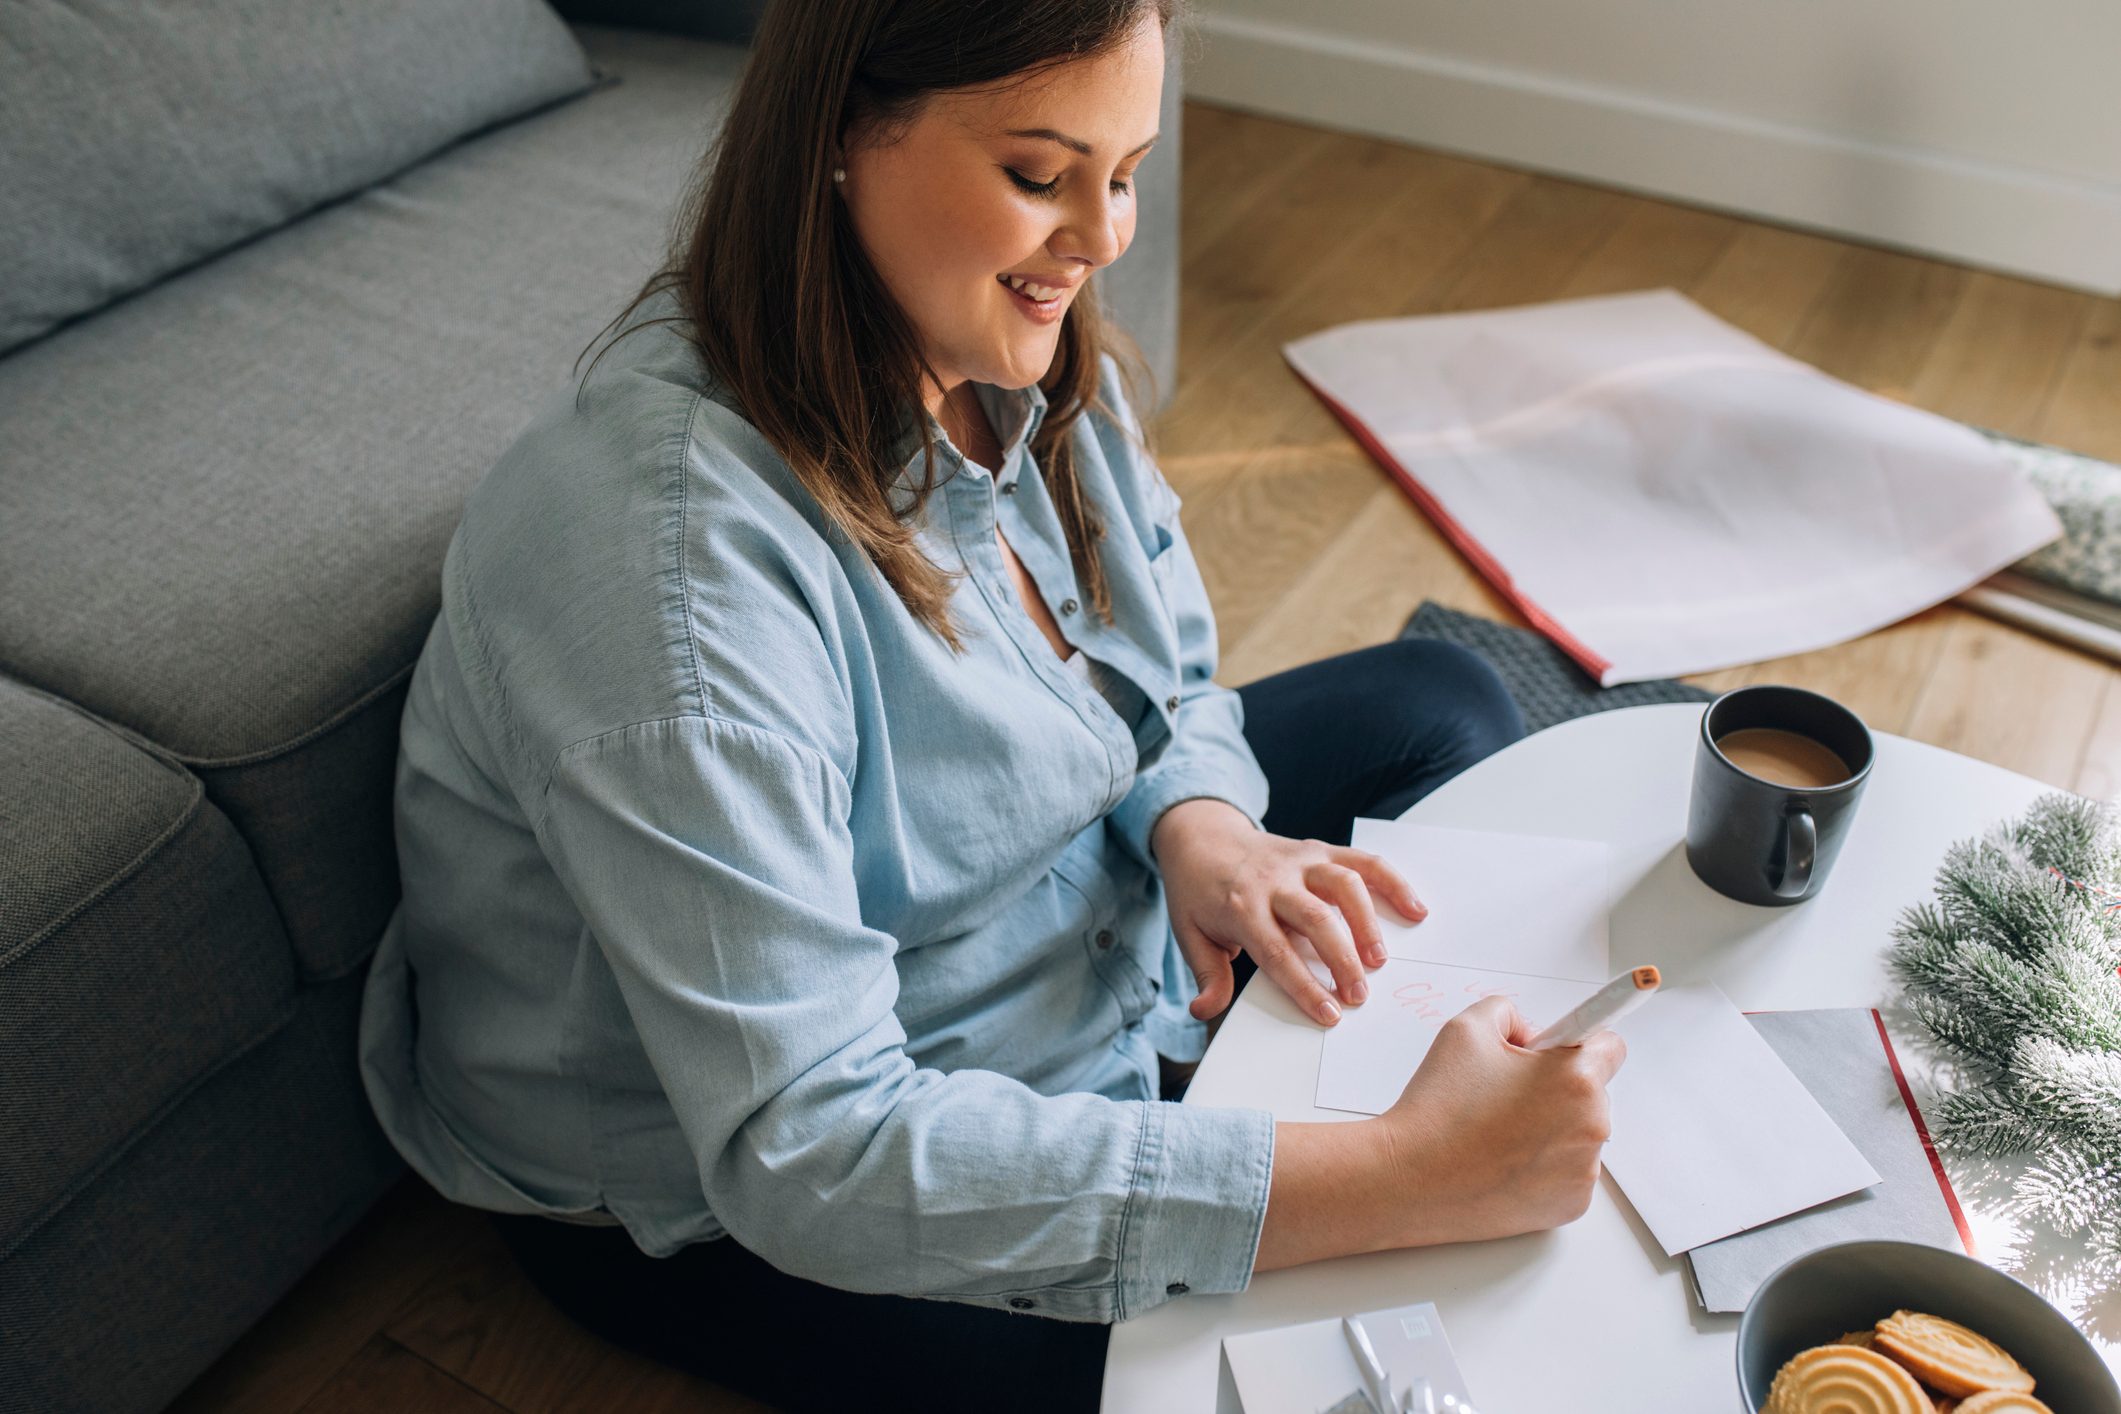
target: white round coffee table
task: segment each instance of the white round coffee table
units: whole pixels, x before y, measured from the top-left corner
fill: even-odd
[[[1683,842],[1700,705],[1662,705],[1602,713],[1556,725],[1480,763],[1415,806],[1406,817],[1433,825],[1596,839],[1612,846],[1617,904],[1609,926],[1614,967],[1656,963],[1671,982],[1713,980],[1744,1010],[1885,1005],[1895,992],[1882,963],[1891,928],[1903,908],[1926,897],[1947,846],[2021,811],[2049,787],[2000,768],[1906,739],[1878,733],[1875,772],[1824,893],[1792,909],[1737,904],[1699,884],[1684,861]],[[1581,1414],[1735,1410],[1734,1316],[1705,1316],[1691,1300],[1682,1260],[1666,1257],[1607,1178],[1585,1217],[1561,1229],[1511,1239],[1347,1258],[1261,1275],[1236,1296],[1184,1296],[1113,1328],[1103,1394],[1104,1414],[1189,1414],[1217,1410],[1220,1342],[1225,1335],[1425,1300],[1436,1302],[1481,1414]],[[1281,1120],[1351,1120],[1312,1105],[1323,1030],[1301,1015],[1275,985],[1247,986],[1192,1081],[1186,1104],[1267,1107]],[[1968,1216],[1984,1257],[2000,1252],[2015,1234],[2008,1218],[1968,1203]],[[1936,1093],[1920,1046],[1902,1024],[1893,1037],[1918,1098],[1927,1105]],[[2097,1326],[2121,1330],[2121,1299]],[[2121,1371],[2121,1344],[2101,1343],[2110,1364]],[[1965,1202],[1961,1167],[1951,1170]]]

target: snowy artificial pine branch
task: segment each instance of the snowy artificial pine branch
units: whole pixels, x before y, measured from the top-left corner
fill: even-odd
[[[1890,961],[1915,1019],[1964,1069],[1967,1084],[1945,1098],[1937,1114],[1937,1142],[1948,1148],[1989,1155],[2025,1155],[2029,1165],[2017,1194],[2027,1214],[2086,1244],[2086,1253],[2110,1267],[2121,1263],[2121,953],[2121,822],[2112,806],[2059,792],[2042,797],[2022,817],[1950,847],[1936,878],[1935,899],[1907,908],[1894,928]]]

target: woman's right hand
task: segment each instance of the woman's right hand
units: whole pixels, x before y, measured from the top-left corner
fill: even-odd
[[[1580,1045],[1537,1051],[1524,1049],[1537,1032],[1506,998],[1490,996],[1447,1021],[1400,1098],[1379,1121],[1390,1149],[1404,1228],[1397,1246],[1500,1237],[1559,1226],[1583,1215],[1590,1205],[1610,1127],[1607,1084],[1625,1059],[1625,1043],[1613,1031],[1600,1031]]]

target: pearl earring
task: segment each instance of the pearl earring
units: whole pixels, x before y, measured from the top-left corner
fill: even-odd
[[[832,178],[835,183],[843,183],[846,176],[846,172],[844,167],[836,167],[833,172]]]

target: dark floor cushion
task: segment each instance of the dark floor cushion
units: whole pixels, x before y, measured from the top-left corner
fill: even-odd
[[[543,0],[7,0],[0,13],[0,268],[0,352],[183,266],[396,172],[465,135],[589,87],[593,77],[569,29]]]
[[[67,704],[0,677],[0,1027],[0,1261],[71,1193],[90,1182],[143,1125],[219,1066],[278,1029],[296,1006],[288,941],[242,839],[182,767]]]

